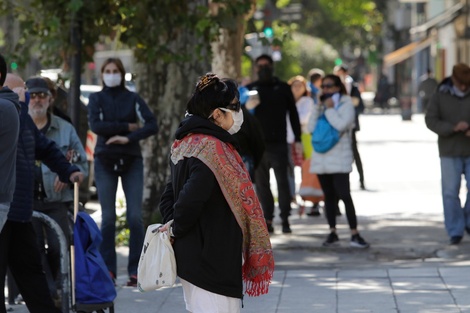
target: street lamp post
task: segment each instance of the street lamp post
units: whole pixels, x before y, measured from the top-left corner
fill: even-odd
[[[82,30],[82,23],[79,11],[73,13],[71,25],[71,40],[73,51],[71,62],[71,69],[72,71],[70,88],[68,96],[69,97],[68,101],[70,105],[69,109],[69,113],[73,124],[78,134],[79,131],[80,109],[80,95],[81,73]]]

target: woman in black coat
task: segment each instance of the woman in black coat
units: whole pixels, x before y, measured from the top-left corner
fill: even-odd
[[[246,284],[246,294],[255,296],[266,293],[273,273],[274,263],[269,236],[261,209],[248,173],[240,156],[236,150],[236,141],[232,135],[239,130],[243,121],[243,114],[240,108],[236,83],[221,81],[215,74],[207,74],[199,81],[187,107],[187,116],[182,122],[176,132],[176,139],[171,148],[171,176],[161,200],[160,211],[166,224],[162,231],[168,230],[174,241],[174,248],[177,265],[177,273],[182,282],[187,310],[194,313],[205,312],[240,312],[240,300],[243,296],[243,280]]]

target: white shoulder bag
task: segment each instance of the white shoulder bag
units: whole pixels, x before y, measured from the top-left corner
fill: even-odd
[[[162,232],[157,230],[164,225],[161,224],[153,224],[148,226],[138,266],[138,289],[142,292],[158,289],[166,286],[170,287],[174,285],[176,278],[176,263],[173,248],[170,242],[170,237],[168,231]]]

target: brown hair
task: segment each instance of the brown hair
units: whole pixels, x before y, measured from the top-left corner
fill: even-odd
[[[297,81],[301,83],[304,87],[305,90],[302,96],[308,96],[309,94],[309,87],[308,87],[306,79],[302,76],[300,74],[289,79],[288,83],[291,87],[293,83]]]

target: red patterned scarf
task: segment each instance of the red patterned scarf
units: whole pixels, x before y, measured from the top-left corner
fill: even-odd
[[[191,134],[180,140],[176,140],[173,144],[171,150],[171,160],[175,164],[184,158],[194,157],[202,161],[213,172],[228,203],[243,233],[243,252],[244,262],[242,270],[244,281],[246,285],[246,293],[250,296],[257,296],[268,293],[269,285],[273,276],[274,266],[274,259],[270,240],[262,210],[258,199],[254,191],[252,182],[241,158],[232,145],[223,142],[212,136],[199,134]]]

